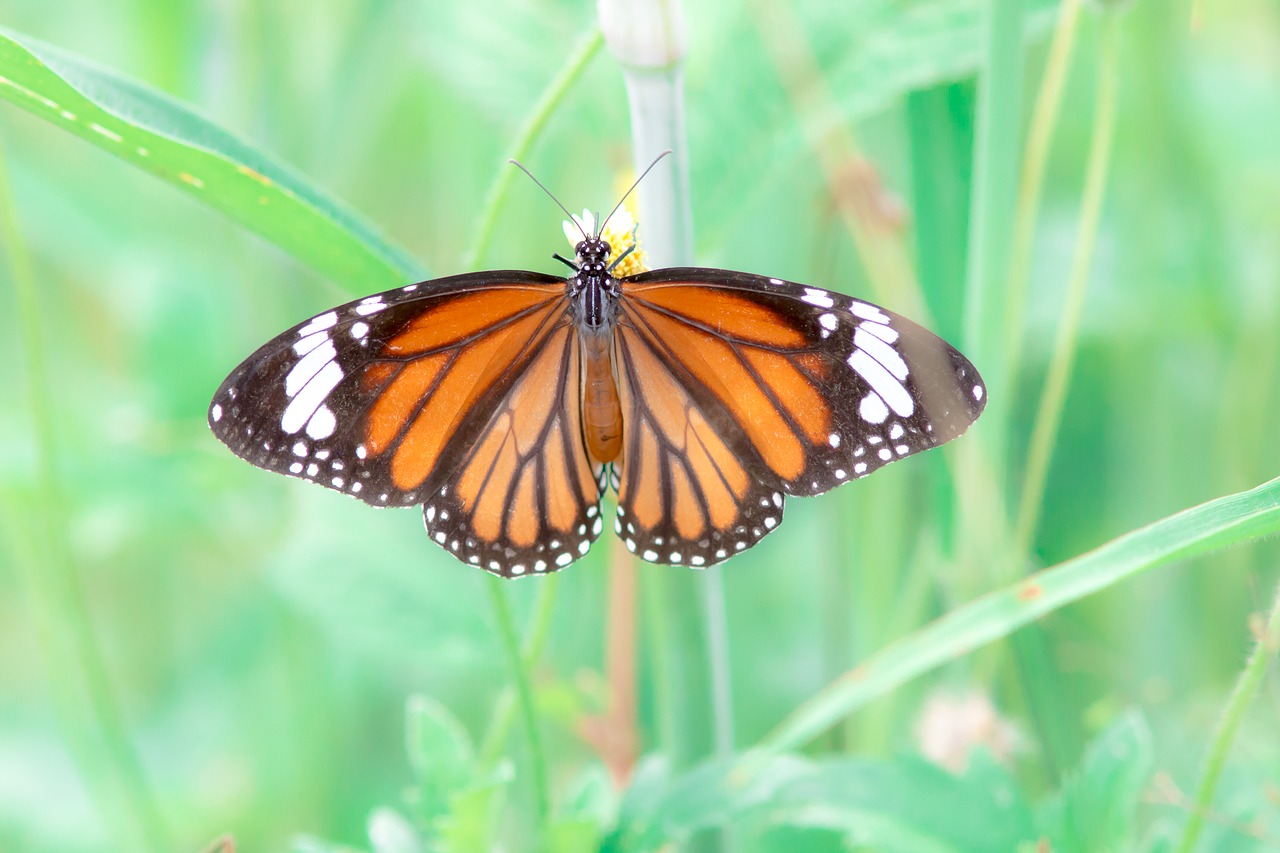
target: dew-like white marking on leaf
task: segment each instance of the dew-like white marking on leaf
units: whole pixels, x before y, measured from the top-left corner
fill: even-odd
[[[123,142],[123,137],[119,134],[96,123],[90,123],[90,129],[99,134],[117,143]]]
[[[874,392],[869,392],[861,401],[859,405],[859,413],[863,420],[869,423],[876,424],[883,423],[889,414],[888,408],[881,397]]]
[[[281,419],[281,429],[288,434],[296,434],[321,405],[330,392],[337,386],[344,376],[343,372],[336,362],[330,360],[297,394],[286,408]]]
[[[848,363],[900,417],[910,416],[915,409],[911,396],[903,384],[879,362],[861,348],[848,357]]]

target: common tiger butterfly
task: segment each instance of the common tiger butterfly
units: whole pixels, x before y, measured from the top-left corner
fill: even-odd
[[[480,271],[403,286],[325,311],[267,342],[223,380],[208,411],[211,429],[233,452],[258,467],[318,483],[376,506],[422,506],[430,538],[460,560],[506,578],[555,571],[580,558],[602,531],[601,501],[610,486],[617,492],[615,530],[631,552],[650,562],[705,567],[754,545],[781,523],[786,496],[815,495],[962,434],[985,407],[985,390],[977,370],[961,353],[925,329],[876,305],[825,289],[747,273],[705,268],[667,268],[614,277],[619,258],[589,213],[573,218],[581,235],[567,279],[530,271]]]

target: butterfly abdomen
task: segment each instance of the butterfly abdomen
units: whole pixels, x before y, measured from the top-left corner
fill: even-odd
[[[583,426],[589,454],[595,461],[606,463],[615,460],[621,451],[623,426],[622,415],[611,358],[612,341],[610,335],[587,332],[581,335],[583,372],[582,393]]]

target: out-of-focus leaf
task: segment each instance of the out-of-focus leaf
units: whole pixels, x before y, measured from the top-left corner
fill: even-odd
[[[418,812],[423,821],[433,821],[447,811],[451,794],[469,785],[475,774],[475,750],[463,726],[444,706],[427,696],[415,695],[409,698],[406,709],[406,749],[416,782]]]
[[[449,814],[437,821],[433,827],[436,831],[435,848],[446,853],[491,853],[493,846],[493,831],[496,824],[495,817],[506,790],[514,777],[510,763],[502,762],[487,780],[451,796]]]
[[[1077,772],[1066,781],[1061,792],[1041,809],[1040,823],[1054,850],[1063,853],[1129,850],[1136,824],[1136,811],[1152,772],[1154,762],[1151,734],[1144,718],[1135,712],[1123,716],[1091,744]]]
[[[191,194],[345,286],[362,293],[386,288],[420,276],[420,266],[410,255],[381,238],[370,224],[291,170],[180,103],[148,87],[24,35],[0,29],[0,96]]]
[[[891,760],[836,760],[817,763],[810,772],[790,781],[754,816],[769,826],[779,824],[839,831],[849,844],[885,851],[925,851],[1016,850],[1019,844],[1036,840],[1031,810],[1006,771],[982,753],[974,753],[967,773],[957,776],[919,757],[907,756]]]

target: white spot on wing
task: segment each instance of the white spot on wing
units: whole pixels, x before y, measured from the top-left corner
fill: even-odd
[[[859,405],[859,413],[863,420],[869,423],[876,424],[883,423],[889,413],[888,409],[881,397],[874,392],[869,392],[862,400]]]
[[[982,400],[984,394],[984,390],[983,386],[979,385],[975,385],[972,390],[973,396],[975,400],[980,401]]]
[[[891,327],[870,321],[865,321],[860,324],[860,328],[864,329],[878,338],[889,344],[893,344],[898,340],[899,336],[898,332]]]
[[[223,407],[219,404],[214,404],[211,409],[211,419],[215,422],[220,421],[223,415]]]
[[[819,289],[806,287],[805,292],[801,299],[806,302],[813,305],[824,308],[830,308],[834,306],[834,301],[829,294],[824,291]]]
[[[855,346],[865,351],[874,358],[899,380],[904,380],[908,374],[908,367],[898,352],[879,338],[860,327],[855,333],[854,338]]]
[[[834,331],[838,325],[838,321],[835,315],[830,313],[825,313],[819,316],[819,322],[822,327],[829,331]]]
[[[366,337],[369,331],[369,327],[367,323],[361,321],[352,325],[350,329],[351,337],[358,340]]]
[[[330,361],[298,392],[296,397],[289,403],[281,419],[281,429],[288,434],[297,433],[321,405],[327,396],[343,378],[343,372],[336,362]]]
[[[326,334],[324,344],[311,350],[292,367],[286,377],[285,392],[288,397],[295,397],[302,388],[328,363],[332,362],[336,355],[335,347]]]
[[[886,325],[890,324],[890,319],[877,307],[868,303],[852,300],[849,306],[850,313],[861,318]]]
[[[306,428],[307,435],[316,440],[327,438],[333,434],[336,428],[336,420],[333,412],[328,406],[322,404],[308,422]]]
[[[329,311],[312,319],[309,323],[299,329],[297,333],[299,338],[303,338],[314,333],[328,329],[335,325],[337,321],[337,315],[336,311]]]
[[[914,410],[914,404],[910,395],[904,385],[879,362],[862,349],[857,349],[848,359],[848,364],[876,391],[886,404],[902,417],[909,416]]]

